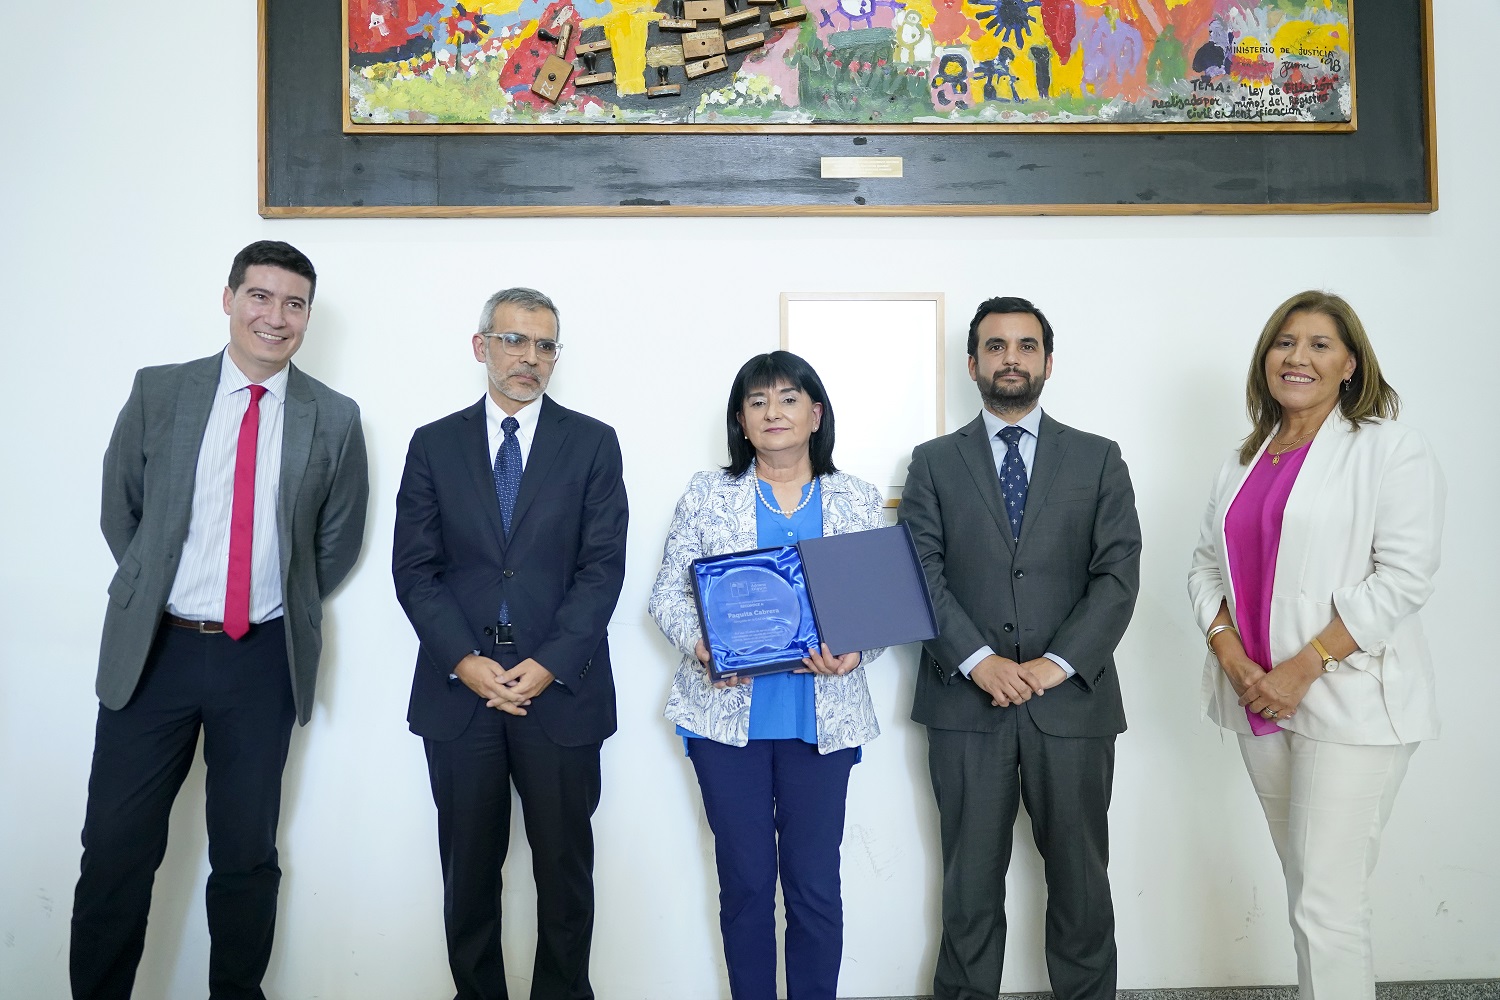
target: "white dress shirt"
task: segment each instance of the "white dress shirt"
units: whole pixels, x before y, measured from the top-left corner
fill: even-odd
[[[541,409],[540,398],[524,405],[514,416],[519,425],[517,433],[523,471],[528,460]],[[497,453],[504,439],[503,420],[510,416],[494,400],[487,391],[485,397],[485,406],[489,451],[487,464],[493,469]]]
[[[224,617],[235,468],[240,427],[250,401],[250,379],[239,370],[225,350],[222,359],[220,378],[198,455],[189,528],[166,609],[179,617],[201,621],[222,621]],[[249,622],[259,624],[282,614],[283,599],[277,519],[283,433],[283,406],[290,368],[286,367],[262,383],[267,390],[259,402]]]
[[[1033,476],[1033,467],[1042,412],[1041,406],[1034,406],[1027,414],[1013,424],[1003,420],[985,407],[981,413],[990,442],[998,481],[1009,446],[999,437],[1001,430],[1008,426],[1019,426],[1024,432],[1016,446],[1026,470],[1028,486]],[[978,663],[986,657],[995,654],[991,646],[985,645],[974,652],[959,665],[960,671],[967,677]],[[1058,664],[1069,678],[1075,675],[1075,670],[1064,658],[1049,651],[1042,654]]]

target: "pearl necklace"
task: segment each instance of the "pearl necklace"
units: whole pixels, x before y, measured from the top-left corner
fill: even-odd
[[[784,517],[790,517],[804,508],[810,501],[813,495],[812,482],[808,484],[806,495],[798,505],[790,510],[783,510],[766,499],[761,488],[761,482],[757,474],[755,478],[755,487],[757,495],[762,503],[771,511]]]

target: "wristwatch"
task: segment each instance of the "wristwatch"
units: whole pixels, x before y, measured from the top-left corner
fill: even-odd
[[[1322,669],[1325,673],[1337,670],[1339,666],[1339,661],[1329,654],[1329,653],[1317,637],[1313,637],[1310,641],[1311,646],[1322,661]]]

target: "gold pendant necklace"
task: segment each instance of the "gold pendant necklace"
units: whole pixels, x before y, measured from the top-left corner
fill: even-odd
[[[1280,451],[1272,450],[1272,466],[1278,466],[1280,457],[1298,446],[1303,439],[1309,435],[1304,434],[1296,438],[1291,444],[1281,447]]]

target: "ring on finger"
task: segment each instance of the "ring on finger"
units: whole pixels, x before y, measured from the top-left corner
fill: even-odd
[[[1263,718],[1270,720],[1278,719],[1279,713],[1273,708],[1269,706],[1263,709],[1262,709],[1260,713]]]

